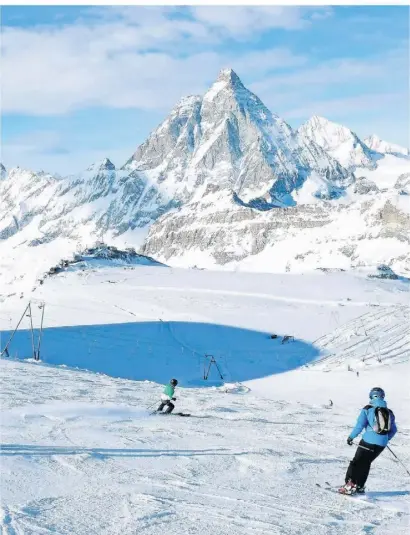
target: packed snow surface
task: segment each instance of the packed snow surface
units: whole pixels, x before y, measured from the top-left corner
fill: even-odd
[[[391,446],[404,463],[410,465],[409,356],[408,324],[410,287],[408,280],[370,280],[365,273],[255,274],[183,270],[149,266],[109,266],[101,264],[85,270],[67,270],[48,278],[31,295],[7,297],[0,305],[1,345],[3,349],[30,298],[37,341],[41,302],[45,303],[44,330],[40,363],[31,360],[31,341],[26,316],[9,348],[10,358],[1,358],[1,527],[6,535],[128,535],[191,534],[230,535],[404,535],[408,533],[410,484],[408,475],[387,450],[374,462],[364,497],[346,498],[315,484],[340,486],[353,451],[345,441],[372,386],[383,386],[400,428]],[[176,411],[192,414],[189,418],[153,415],[165,381],[178,377]],[[363,361],[365,337],[377,344]],[[224,379],[212,363],[207,381],[204,377],[212,353]],[[285,343],[284,335],[295,337]]]

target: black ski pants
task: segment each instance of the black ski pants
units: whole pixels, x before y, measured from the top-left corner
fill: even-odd
[[[159,412],[160,412],[165,408],[163,407],[167,406],[165,413],[171,413],[175,407],[175,406],[171,401],[167,400],[165,401],[161,401],[161,403],[157,410]]]
[[[385,447],[367,443],[363,440],[361,440],[354,456],[348,467],[345,478],[346,484],[350,479],[360,487],[364,487],[370,471],[371,464],[380,454],[385,448]]]

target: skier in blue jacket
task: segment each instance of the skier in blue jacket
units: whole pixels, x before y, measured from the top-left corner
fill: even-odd
[[[364,487],[370,470],[371,464],[380,454],[397,432],[397,428],[393,412],[387,408],[387,404],[385,400],[385,392],[380,387],[374,387],[369,394],[370,401],[360,412],[356,425],[350,434],[347,440],[348,445],[352,445],[355,438],[365,430],[354,457],[350,463],[345,478],[345,485],[338,491],[345,494],[365,493]]]

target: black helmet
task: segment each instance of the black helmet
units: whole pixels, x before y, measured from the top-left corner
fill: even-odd
[[[171,378],[170,384],[173,386],[177,386],[178,382],[174,377],[172,380]]]
[[[373,387],[375,388],[372,388],[369,394],[369,399],[378,398],[384,399],[385,397],[385,393],[382,388],[378,387]]]

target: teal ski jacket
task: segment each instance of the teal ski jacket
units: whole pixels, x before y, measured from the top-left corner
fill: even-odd
[[[171,399],[174,397],[175,387],[174,388],[171,384],[167,384],[169,385],[166,385],[163,391],[163,395],[164,395],[170,398]]]

